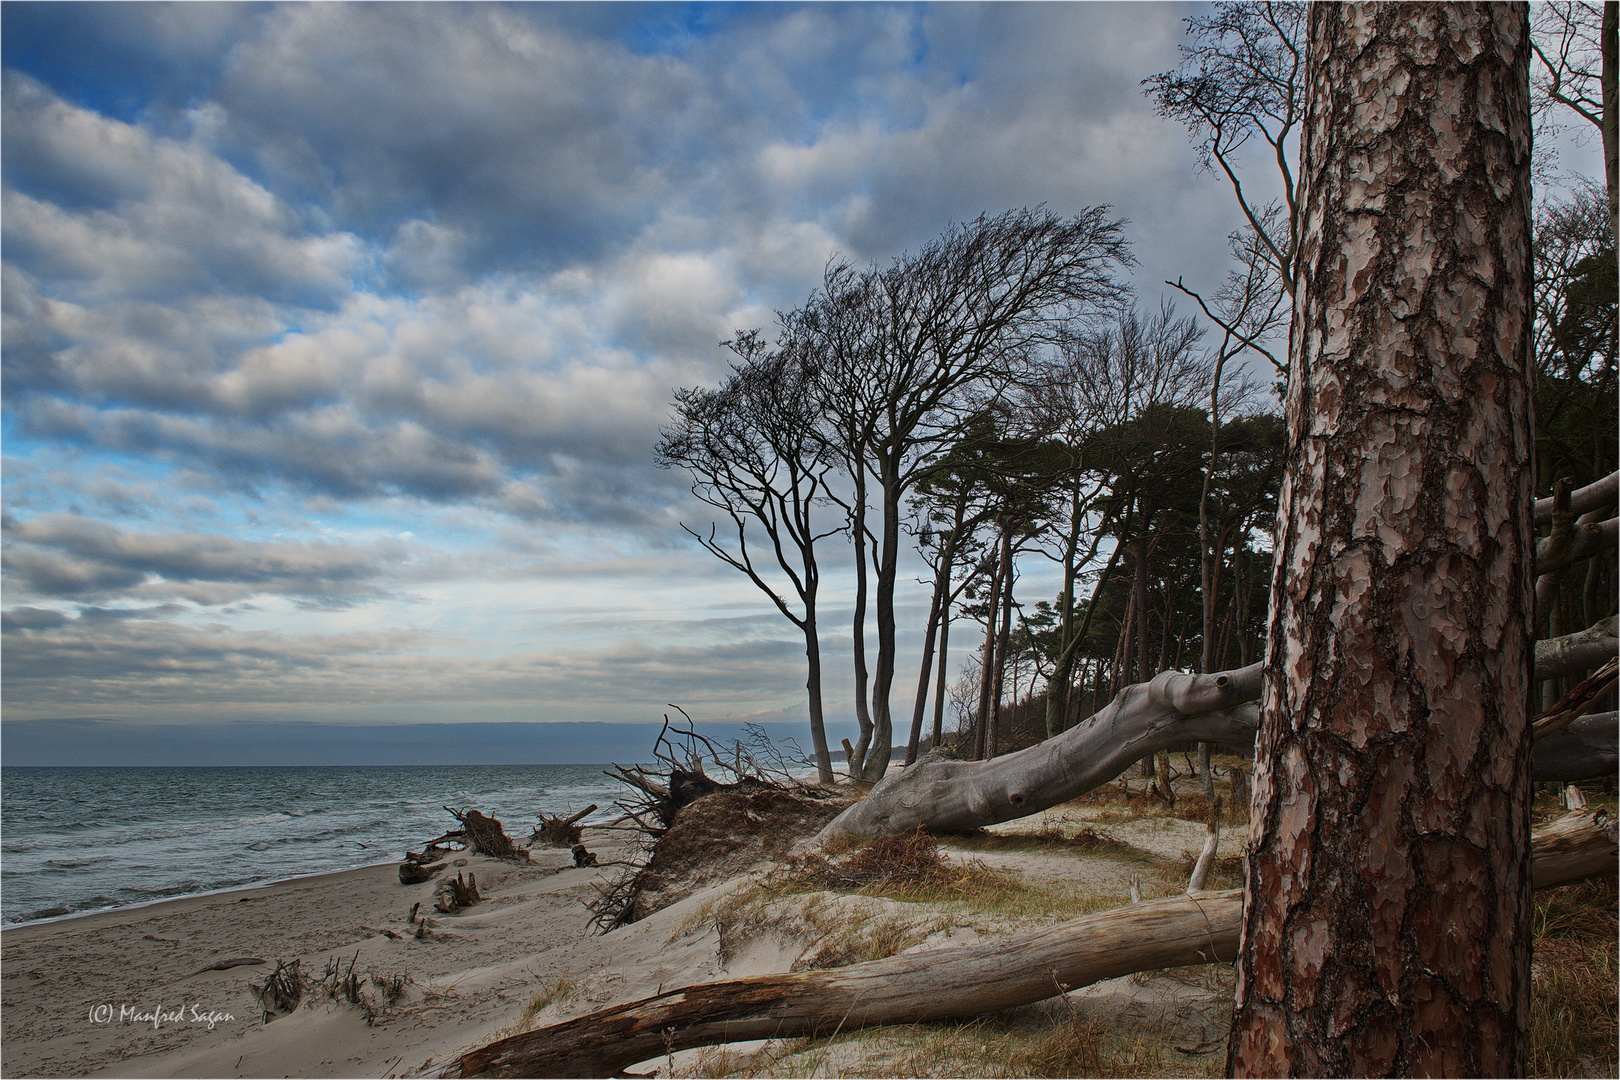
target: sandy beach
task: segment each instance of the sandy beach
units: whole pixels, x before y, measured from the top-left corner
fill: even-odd
[[[680,865],[662,871],[644,916],[607,934],[594,933],[586,904],[623,871],[617,866],[576,868],[567,848],[534,846],[528,863],[453,853],[446,871],[476,874],[482,901],[450,915],[432,911],[436,881],[404,886],[392,863],[4,930],[3,935],[4,1076],[375,1077],[434,1075],[459,1055],[497,1039],[688,985],[741,976],[817,969],[986,941],[1084,914],[1182,893],[1204,826],[1113,793],[1101,792],[967,837],[939,839],[937,854],[958,871],[950,888],[885,894],[815,885],[782,887],[783,855],[809,850],[813,821],[779,817],[748,822],[747,801],[694,804],[683,815]],[[893,1025],[823,1037],[744,1042],[662,1054],[632,1067],[641,1076],[733,1076],[1218,1075],[1231,1011],[1233,969],[1214,963],[1106,979],[1046,1000],[956,1021]],[[293,959],[310,978],[299,1007],[267,1022],[250,986]],[[1233,888],[1247,824],[1228,819],[1210,887]],[[583,842],[606,864],[633,854],[632,833],[587,828]],[[1570,894],[1594,910],[1612,943],[1612,882]],[[359,978],[360,1002],[324,993],[317,980],[331,967]],[[431,919],[420,937],[409,915],[418,903]]]
[[[551,1022],[684,984],[788,969],[812,956],[860,946],[866,931],[901,935],[900,948],[933,948],[999,934],[1043,916],[1037,909],[1024,918],[932,909],[880,899],[819,894],[786,915],[778,909],[716,917],[714,903],[748,882],[747,868],[609,935],[593,934],[585,905],[619,868],[575,868],[566,849],[535,847],[530,865],[459,855],[451,869],[476,873],[484,901],[450,916],[432,912],[434,882],[402,886],[394,863],[4,930],[3,935],[4,1074],[10,1076],[247,1077],[282,1076],[401,1076],[431,1073],[457,1054],[523,1027]],[[1122,900],[1160,846],[1165,867],[1198,840],[1194,825],[1171,822],[1172,835],[1138,839],[1140,854],[1110,859],[988,851],[953,853],[1038,882]],[[370,1017],[356,1005],[307,994],[303,1006],[266,1024],[249,984],[261,983],[278,961],[293,961],[317,978],[333,962],[368,979],[408,976],[400,998]],[[624,857],[630,847],[624,833],[588,829],[584,841],[605,862]],[[650,1063],[661,1072],[693,1067],[701,1054],[688,1053]],[[408,913],[417,902],[433,919],[425,938],[415,937]],[[1003,827],[1008,834],[1054,826],[1051,813]],[[221,961],[244,958],[267,961],[205,971]],[[1089,993],[1119,994],[1121,988],[1094,987]],[[1143,997],[1136,984],[1123,989],[1128,998]]]
[[[433,912],[434,882],[402,886],[393,863],[15,928],[2,932],[5,1076],[404,1076],[431,1068],[451,1052],[485,1041],[514,1020],[538,987],[561,976],[621,963],[627,986],[713,976],[702,960],[668,972],[653,964],[639,980],[628,972],[648,959],[637,947],[658,933],[618,934],[610,950],[588,932],[591,884],[617,869],[577,869],[564,849],[536,848],[531,866],[458,855],[459,869],[476,873],[484,902],[450,916]],[[311,1003],[266,1025],[249,985],[263,980],[278,961],[296,959],[305,973],[319,976],[329,961],[353,962],[361,977],[407,975],[404,995],[370,1024],[362,1010],[346,1003]],[[605,862],[623,854],[622,834],[600,832],[585,839]],[[419,940],[406,920],[416,902],[433,918],[430,932]],[[268,963],[200,971],[222,960],[259,957]]]

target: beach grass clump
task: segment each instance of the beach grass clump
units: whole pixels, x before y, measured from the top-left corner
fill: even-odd
[[[547,982],[532,996],[512,1029],[513,1033],[526,1030],[532,1026],[537,1016],[550,1005],[565,1005],[576,997],[580,989],[578,982],[571,976],[565,975]]]
[[[808,953],[793,965],[793,970],[811,970],[832,968],[889,958],[920,944],[934,934],[948,928],[948,921],[941,918],[922,920],[894,914],[877,917],[843,921],[817,942],[814,951]]]
[[[1038,830],[1000,833],[981,831],[951,838],[949,847],[959,850],[989,852],[1034,852],[1108,857],[1146,864],[1154,861],[1154,855],[1087,824],[1068,834],[1056,826],[1048,825]]]
[[[847,842],[797,855],[782,862],[760,885],[764,892],[779,894],[824,890],[850,895],[877,897],[959,914],[992,915],[1003,918],[1067,919],[1118,905],[1118,898],[1079,888],[1056,888],[1028,881],[1019,873],[990,867],[977,859],[947,858],[933,838],[922,832],[909,835],[886,837],[849,847]]]
[[[1620,1042],[1617,1038],[1616,1018],[1620,1013],[1620,965],[1617,961],[1617,882],[1610,876],[1543,891],[1535,899],[1529,1075],[1539,1077],[1620,1076]]]
[[[723,1047],[709,1048],[672,1075],[691,1077],[805,1077],[826,1076],[909,1077],[1131,1077],[1219,1075],[1225,1057],[1215,1049],[1178,1046],[1178,1028],[1164,1016],[1135,1014],[1128,1023],[1119,1023],[1069,1007],[1053,1004],[1008,1011],[963,1022],[899,1025],[844,1033],[828,1038],[786,1040],[746,1052]]]
[[[826,848],[790,857],[782,862],[773,876],[780,884],[845,892],[864,891],[881,894],[899,890],[946,886],[961,876],[962,868],[947,863],[933,838],[920,830],[911,835],[885,836],[842,853],[829,854]]]

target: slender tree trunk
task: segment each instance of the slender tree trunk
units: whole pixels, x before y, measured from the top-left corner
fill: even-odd
[[[858,727],[858,735],[853,758],[847,763],[850,779],[859,779],[871,741],[873,724],[867,703],[869,676],[866,658],[865,631],[868,586],[866,548],[866,482],[862,466],[858,462],[853,466],[855,493],[852,523],[855,545],[856,581],[855,609],[852,622],[855,705]]]
[[[1531,618],[1534,486],[1530,418],[1530,134],[1527,6],[1521,3],[1381,4],[1316,4],[1309,10],[1308,115],[1302,134],[1303,248],[1291,340],[1288,457],[1280,503],[1236,1000],[1227,1068],[1238,1076],[1522,1076],[1527,1065],[1530,971]]]
[[[872,689],[872,744],[862,768],[862,779],[874,783],[886,773],[892,755],[893,733],[891,695],[896,669],[896,628],[894,607],[900,526],[898,462],[885,455],[880,483],[883,531],[880,543],[877,572],[876,612],[878,636],[878,654]]]
[[[986,609],[986,632],[983,646],[980,679],[980,691],[976,716],[974,755],[976,760],[985,760],[988,743],[988,726],[991,716],[991,697],[994,687],[994,676],[996,632],[1003,581],[998,565],[992,574],[991,589]]]
[[[815,590],[811,589],[807,597],[806,616],[803,625],[808,672],[807,677],[808,707],[813,748],[819,783],[830,784],[835,780],[826,736],[822,687],[822,674],[818,630],[814,608]]]
[[[998,753],[1005,675],[1009,660],[1009,649],[1012,609],[1012,563],[1011,554],[1013,526],[1010,521],[1003,530],[999,563],[999,575],[1002,582],[1000,625],[996,645],[994,678],[991,696],[991,708],[986,740],[986,757],[995,757]]]
[[[1602,124],[1601,130],[1608,202],[1611,218],[1612,241],[1616,250],[1620,250],[1620,5],[1613,0],[1604,3],[1600,33]]]
[[[1134,568],[1132,604],[1135,615],[1136,659],[1136,682],[1145,682],[1151,678],[1152,667],[1148,658],[1149,625],[1147,601],[1148,595],[1148,555],[1149,551],[1148,528],[1152,517],[1144,509],[1142,527],[1133,544]],[[1153,779],[1156,775],[1152,754],[1141,758],[1140,771],[1143,778]]]
[[[1063,566],[1064,574],[1060,599],[1058,651],[1054,661],[1052,674],[1047,682],[1044,705],[1046,737],[1051,738],[1060,732],[1069,691],[1075,643],[1074,624],[1075,586],[1079,569],[1077,559],[1082,518],[1080,503],[1080,483],[1077,478],[1070,492],[1069,530],[1065,538]]]
[[[1215,637],[1216,633],[1217,570],[1220,562],[1220,552],[1210,552],[1209,493],[1218,467],[1220,417],[1219,412],[1219,389],[1230,341],[1229,333],[1218,353],[1212,380],[1210,400],[1211,441],[1209,458],[1202,483],[1199,507],[1199,536],[1201,561],[1202,645],[1199,671],[1205,674],[1216,669]],[[1198,768],[1206,798],[1214,798],[1213,780],[1210,769],[1211,751],[1208,742],[1200,742],[1198,750]]]
[[[950,608],[948,602],[941,621],[939,647],[939,661],[934,694],[934,709],[931,747],[938,747],[942,745],[943,737],[943,715],[947,690],[948,668],[948,644],[951,621]]]
[[[941,621],[942,612],[950,589],[952,546],[954,542],[953,538],[946,540],[937,568],[931,604],[925,632],[925,638],[911,725],[904,764],[911,765],[916,759],[927,702],[936,638]]]

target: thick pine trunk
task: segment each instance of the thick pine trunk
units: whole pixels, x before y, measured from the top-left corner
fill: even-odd
[[[1302,136],[1303,242],[1291,339],[1289,455],[1281,494],[1236,1003],[1228,1069],[1238,1075],[1524,1075],[1527,1049],[1530,943],[1530,736],[1533,471],[1529,395],[1530,304],[1528,18],[1525,4],[1317,4],[1310,9],[1308,115]]]

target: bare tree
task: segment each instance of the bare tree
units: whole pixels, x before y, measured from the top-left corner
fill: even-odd
[[[1107,208],[1094,208],[1068,219],[1043,209],[1013,211],[952,227],[916,254],[899,259],[888,268],[860,276],[860,303],[848,305],[862,320],[847,349],[827,352],[840,360],[823,368],[824,408],[828,414],[847,414],[839,432],[860,458],[849,463],[857,488],[857,512],[864,516],[864,483],[872,478],[879,520],[873,562],[878,646],[870,693],[871,743],[860,772],[867,781],[881,778],[888,767],[893,736],[890,698],[895,672],[895,591],[904,499],[935,450],[948,443],[959,422],[1015,379],[1030,354],[1067,314],[1117,303],[1122,294],[1113,270],[1130,262],[1120,222],[1108,219]],[[841,310],[831,302],[840,294],[824,288],[809,307],[830,319]],[[829,336],[835,325],[827,320],[820,329]]]
[[[1572,0],[1547,0],[1535,6],[1532,74],[1533,106],[1539,119],[1555,129],[1558,125],[1553,115],[1571,113],[1599,131],[1603,150],[1611,246],[1620,246],[1620,184],[1616,183],[1620,167],[1620,139],[1617,135],[1617,79],[1620,75],[1620,64],[1617,60],[1617,16],[1620,6],[1613,0],[1599,4]]]
[[[1106,573],[1098,575],[1089,615],[1118,558],[1126,520],[1139,523],[1147,485],[1137,473],[1151,470],[1153,438],[1138,439],[1137,424],[1156,410],[1190,407],[1206,394],[1213,367],[1198,347],[1202,332],[1191,319],[1177,318],[1173,305],[1165,304],[1157,314],[1144,317],[1133,309],[1122,311],[1109,323],[1089,328],[1072,328],[1064,334],[1029,396],[1029,407],[1068,455],[1066,513],[1059,515],[1058,552],[1046,552],[1062,566],[1063,583],[1058,602],[1055,656],[1046,689],[1046,723],[1049,738],[1061,729],[1074,662],[1086,632],[1075,620],[1077,581],[1111,531],[1116,539]],[[1147,456],[1125,449],[1131,443],[1150,451]],[[1146,621],[1138,611],[1136,626],[1144,630]],[[1089,527],[1093,542],[1081,543]]]
[[[717,390],[689,389],[677,393],[674,422],[664,430],[657,452],[660,467],[679,466],[691,474],[693,495],[728,516],[735,536],[735,547],[719,541],[717,524],[705,534],[682,525],[710,553],[747,576],[803,635],[807,662],[808,712],[819,781],[834,781],[826,738],[817,611],[820,576],[815,544],[838,529],[818,531],[815,510],[825,491],[830,466],[822,456],[820,443],[811,433],[815,419],[801,351],[791,344],[772,351],[754,330],[726,343],[741,359],[731,378]],[[795,607],[766,577],[749,545],[752,527],[763,533],[765,548],[797,598]]]
[[[1254,788],[1243,933],[1228,1071],[1240,1075],[1523,1075],[1528,1045],[1532,515],[1529,26],[1525,4],[1346,4],[1313,6],[1309,26],[1309,105],[1303,132],[1302,234],[1288,404],[1290,452],[1281,506]]]
[[[1303,38],[1306,3],[1265,1],[1258,3],[1216,3],[1213,14],[1186,19],[1189,43],[1183,46],[1183,62],[1177,70],[1153,76],[1143,82],[1160,116],[1185,124],[1196,144],[1204,166],[1225,176],[1255,238],[1276,273],[1279,284],[1290,296],[1294,294],[1299,222],[1291,157],[1302,112],[1304,68]],[[1281,202],[1259,200],[1246,188],[1241,172],[1240,154],[1258,142],[1277,173],[1272,180],[1280,186]]]

